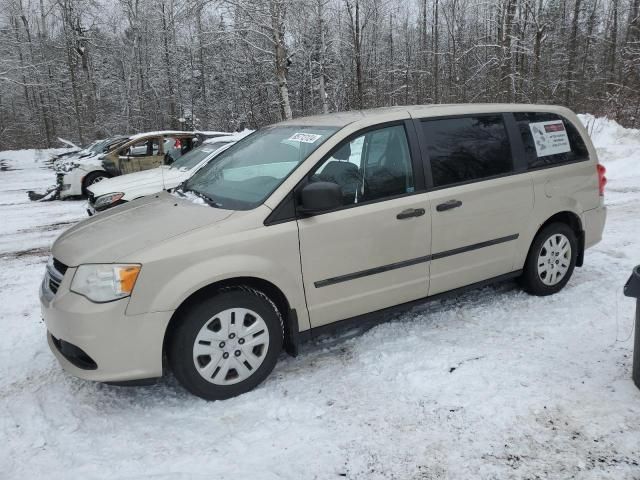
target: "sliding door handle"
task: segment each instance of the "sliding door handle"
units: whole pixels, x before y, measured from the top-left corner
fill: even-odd
[[[412,208],[404,210],[403,211],[397,214],[396,218],[400,220],[405,219],[421,216],[425,214],[425,209],[421,208],[415,209],[410,209]]]
[[[436,209],[439,213],[440,212],[460,207],[462,206],[462,201],[457,200],[453,199],[455,200],[450,200],[444,203],[437,205]]]

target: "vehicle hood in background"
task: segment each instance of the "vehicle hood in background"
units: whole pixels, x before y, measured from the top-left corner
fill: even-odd
[[[107,263],[116,262],[127,255],[188,231],[221,221],[232,215],[233,211],[198,205],[163,192],[109,210],[81,222],[63,233],[55,242],[52,248],[53,257],[70,267],[85,263]]]
[[[88,168],[97,167],[101,168],[102,162],[102,155],[93,153],[89,155],[78,156],[77,153],[70,156],[61,158],[54,163],[54,171],[61,173],[66,173],[79,168],[86,170]]]
[[[126,194],[129,191],[146,187],[157,186],[157,191],[174,187],[186,179],[190,172],[164,167],[159,167],[144,171],[127,174],[104,180],[91,186],[89,189],[96,197],[111,193],[122,192]]]

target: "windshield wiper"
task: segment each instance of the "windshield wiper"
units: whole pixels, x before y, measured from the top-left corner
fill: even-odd
[[[183,198],[187,197],[186,193],[190,192],[202,199],[209,205],[215,208],[222,208],[222,204],[216,201],[212,198],[205,194],[192,188],[188,188],[185,181],[177,187],[174,191]]]
[[[201,192],[196,190],[191,189],[189,190],[197,196],[201,198],[209,205],[215,208],[222,208],[222,204],[221,204],[217,202],[212,198],[205,194]]]

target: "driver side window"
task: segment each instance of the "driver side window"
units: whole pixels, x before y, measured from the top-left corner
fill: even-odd
[[[397,125],[369,131],[344,143],[312,173],[311,181],[322,181],[336,183],[341,187],[343,198],[343,205],[350,205],[414,192],[414,179],[409,148],[404,127]]]
[[[159,150],[159,143],[157,138],[142,140],[138,142],[133,144],[125,150],[124,155],[132,157],[143,157],[157,155]]]

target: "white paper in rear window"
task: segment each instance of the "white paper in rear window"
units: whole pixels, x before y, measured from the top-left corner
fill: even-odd
[[[570,152],[571,149],[566,129],[562,120],[530,123],[529,126],[535,145],[537,156],[540,157]]]

